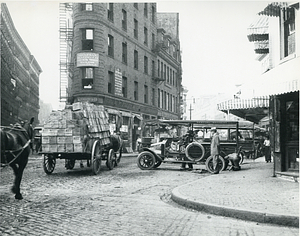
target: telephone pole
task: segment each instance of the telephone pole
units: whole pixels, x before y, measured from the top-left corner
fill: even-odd
[[[192,117],[192,109],[193,111],[191,104],[190,105],[190,110],[189,108],[190,114],[190,121]]]

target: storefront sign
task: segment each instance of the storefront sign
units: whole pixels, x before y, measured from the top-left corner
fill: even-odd
[[[98,53],[88,52],[77,53],[77,67],[99,67],[99,55]]]

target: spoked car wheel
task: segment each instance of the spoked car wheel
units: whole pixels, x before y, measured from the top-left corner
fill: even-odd
[[[213,167],[213,157],[211,156],[209,156],[206,161],[205,163],[206,167],[206,168],[210,173],[214,173],[215,171]],[[219,156],[218,159],[217,170],[218,168],[219,172],[223,171],[225,168],[225,161],[223,157],[221,156]]]
[[[53,154],[45,154],[44,157],[43,164],[43,168],[46,174],[50,174],[54,171],[56,163],[56,159]]]
[[[102,149],[101,149],[99,141],[95,141],[93,144],[91,157],[91,161],[92,171],[95,175],[99,173],[101,169],[101,163],[102,153]]]
[[[153,168],[155,166],[156,162],[155,157],[152,153],[148,151],[144,151],[139,154],[137,158],[137,164],[140,169],[145,170],[149,170]]]

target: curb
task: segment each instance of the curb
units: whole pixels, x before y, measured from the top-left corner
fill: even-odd
[[[189,208],[199,211],[212,214],[217,215],[234,218],[238,219],[260,223],[275,224],[282,226],[286,226],[295,227],[299,228],[299,217],[295,216],[291,216],[271,214],[264,213],[237,209],[229,208],[224,206],[212,205],[194,201],[183,195],[179,191],[180,187],[176,187],[178,188],[173,189],[171,195],[171,199],[178,204],[183,206]]]

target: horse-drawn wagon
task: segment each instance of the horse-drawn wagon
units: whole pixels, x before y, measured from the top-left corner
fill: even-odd
[[[122,139],[117,135],[111,135],[108,120],[108,115],[103,106],[87,103],[76,103],[60,111],[55,111],[51,113],[48,120],[44,126],[42,134],[42,151],[39,153],[43,154],[43,166],[45,173],[50,174],[53,172],[56,164],[56,159],[65,159],[65,165],[66,169],[73,169],[75,165],[75,160],[87,160],[87,166],[92,168],[92,172],[97,175],[100,171],[102,161],[106,161],[106,165],[111,171],[120,161],[122,153]]]

